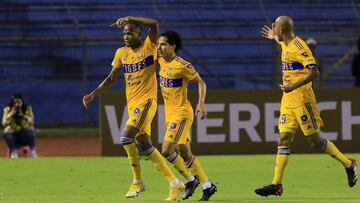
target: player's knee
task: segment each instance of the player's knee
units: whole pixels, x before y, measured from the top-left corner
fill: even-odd
[[[125,145],[134,143],[134,140],[131,136],[127,135],[122,135],[121,134],[120,139],[119,141],[121,145]]]
[[[322,147],[322,142],[314,141],[316,140],[311,140],[310,142],[310,146],[315,149],[321,149]]]
[[[291,142],[291,139],[288,138],[290,137],[282,136],[280,137],[279,137],[278,141],[278,145],[281,146],[290,146]]]
[[[150,145],[148,146],[144,147],[146,146],[141,146],[141,151],[143,155],[147,156],[151,154],[155,149],[154,145]]]
[[[192,154],[191,150],[184,147],[184,148],[181,147],[179,148],[178,149],[180,155],[183,159],[185,161],[189,160],[193,154]]]
[[[173,150],[166,148],[164,149],[163,147],[162,152],[163,157],[167,158],[171,156],[174,152]]]

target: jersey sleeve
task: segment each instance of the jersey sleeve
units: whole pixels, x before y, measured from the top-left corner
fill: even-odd
[[[308,46],[304,43],[302,43],[303,49],[299,50],[297,56],[298,61],[305,67],[312,69],[316,68],[318,66],[316,66],[317,64],[315,59],[311,51]]]
[[[123,53],[123,51],[120,47],[119,49],[117,49],[116,53],[111,65],[112,65],[112,67],[116,68],[120,68],[122,67],[122,63],[121,61]]]
[[[183,74],[186,79],[190,81],[191,80],[192,80],[198,76],[198,72],[196,71],[191,63],[187,63],[186,65],[185,63],[185,66],[183,70]]]

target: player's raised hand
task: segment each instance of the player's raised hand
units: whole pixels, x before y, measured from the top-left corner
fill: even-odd
[[[127,17],[124,17],[117,19],[118,20],[114,23],[110,25],[112,27],[117,26],[117,28],[119,28],[123,29],[128,21],[130,21],[131,17],[129,16],[125,16]]]
[[[275,24],[273,22],[270,28],[268,25],[264,25],[261,31],[263,37],[271,40],[274,39],[274,32],[273,32]]]
[[[204,104],[199,103],[197,106],[195,113],[195,115],[198,115],[200,112],[201,116],[200,114],[200,119],[204,119],[207,118],[207,112],[206,108]]]
[[[91,94],[87,94],[89,95],[85,95],[83,98],[83,104],[85,108],[87,108],[89,103],[94,99],[94,96]]]

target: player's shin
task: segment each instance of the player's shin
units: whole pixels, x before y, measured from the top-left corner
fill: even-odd
[[[171,156],[166,157],[167,161],[172,164],[175,169],[188,181],[192,181],[194,178],[195,177],[191,176],[190,172],[186,167],[183,158],[176,152],[175,152],[170,155]]]
[[[290,147],[288,146],[279,146],[276,158],[275,168],[274,173],[274,177],[272,183],[272,184],[277,185],[282,184],[282,179],[284,171],[288,161],[288,157],[290,154]]]
[[[140,166],[139,153],[137,148],[135,145],[133,138],[127,135],[122,135],[120,138],[120,142],[124,147],[125,151],[126,150],[128,158],[133,174],[133,179],[136,180],[141,180],[141,170]]]
[[[343,166],[345,167],[349,167],[351,164],[351,160],[347,158],[344,154],[340,152],[336,146],[330,141],[326,139],[322,138],[322,145],[321,150],[325,152],[335,159],[342,163]]]
[[[178,180],[177,179],[166,163],[163,157],[157,149],[152,145],[149,148],[143,151],[144,154],[149,157],[149,158],[153,163],[156,168],[161,172],[162,172],[165,177],[169,183],[170,185],[174,186],[178,184]]]
[[[186,162],[186,167],[190,170],[191,174],[195,176],[200,180],[201,184],[205,184],[205,183],[209,182],[208,177],[202,167],[200,163],[195,157],[193,154],[188,162]]]

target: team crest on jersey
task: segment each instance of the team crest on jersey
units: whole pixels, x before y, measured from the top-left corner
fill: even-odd
[[[173,76],[172,75],[173,68],[170,67],[170,69],[169,67],[167,73],[166,71],[166,76],[169,77]]]
[[[128,57],[128,53],[126,53],[123,57],[123,61],[126,61]]]
[[[176,129],[176,123],[171,123],[170,125],[170,129],[173,129],[171,130]]]
[[[138,58],[139,59],[143,59],[145,55],[145,53],[141,51],[137,51],[139,52],[136,52],[136,54]]]
[[[307,115],[303,115],[302,117],[301,115],[301,119],[303,123],[307,122],[308,120],[308,116]]]
[[[135,116],[136,115],[140,113],[140,108],[135,108],[134,111]]]

